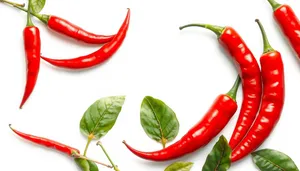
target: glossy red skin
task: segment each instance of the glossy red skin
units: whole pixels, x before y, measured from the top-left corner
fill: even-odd
[[[43,59],[51,64],[56,66],[59,67],[71,69],[82,69],[92,67],[97,65],[105,61],[111,57],[119,48],[124,40],[129,26],[130,16],[130,9],[128,9],[128,12],[126,17],[121,27],[116,35],[113,39],[113,40],[109,42],[104,45],[98,50],[94,52],[91,54],[70,59],[52,59],[44,57],[41,58]]]
[[[70,156],[75,152],[79,154],[80,154],[80,151],[77,149],[63,144],[52,140],[41,137],[36,136],[28,134],[26,134],[12,128],[11,128],[13,131],[14,132],[21,137],[32,142],[46,147],[55,149]]]
[[[237,145],[243,138],[246,134],[250,128],[258,112],[261,100],[262,88],[261,75],[259,66],[254,56],[244,41],[238,33],[234,29],[230,27],[226,27],[219,39],[220,43],[225,47],[232,57],[239,71],[239,74],[242,80],[243,96],[243,100],[238,120],[235,128],[232,135],[229,143],[231,148],[234,149]]]
[[[289,41],[298,56],[299,59],[300,57],[300,22],[293,10],[290,6],[286,5],[283,5],[274,11],[274,16],[277,21],[277,22],[281,28],[281,29]]]
[[[27,79],[24,93],[22,101],[20,105],[20,109],[22,107],[30,96],[33,91],[38,77],[40,65],[40,54],[41,46],[40,33],[38,28],[33,26],[30,26],[25,28],[23,32],[24,40],[24,44],[26,57],[27,65]]]
[[[204,146],[211,141],[214,137],[218,135],[220,131],[224,128],[237,110],[237,105],[235,101],[230,97],[226,95],[219,95],[216,99],[211,107],[204,116],[201,121],[200,121],[185,134],[180,140],[164,149],[158,151],[152,152],[144,152],[136,150],[131,147],[125,143],[126,147],[133,153],[137,156],[144,159],[155,161],[164,161],[174,159],[185,155],[191,153]]]
[[[49,18],[48,23],[48,27],[57,32],[68,36],[69,37],[91,44],[101,44],[109,42],[113,39],[114,35],[99,35],[89,32],[70,22],[62,18],[52,15]]]
[[[284,68],[280,52],[274,51],[276,52],[270,52],[263,55],[260,60],[262,73],[263,83],[263,94],[261,108],[257,117],[251,128],[241,143],[233,150],[232,154],[231,161],[234,162],[238,161],[257,149],[268,137],[271,133],[280,118],[284,103],[285,93]]]

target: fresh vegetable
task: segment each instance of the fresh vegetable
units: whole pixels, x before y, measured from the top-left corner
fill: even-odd
[[[179,130],[179,123],[176,116],[175,112],[161,100],[154,98],[150,96],[146,96],[143,100],[141,107],[140,116],[141,124],[144,130],[148,136],[156,141],[161,142],[163,146],[164,149],[165,147],[167,142],[169,142],[175,139],[178,134]]]
[[[253,161],[256,165],[261,171],[299,171],[299,170],[296,165],[290,157],[283,153],[276,150],[268,149],[264,149],[252,153],[252,157]]]
[[[300,57],[300,23],[299,19],[296,15],[291,6],[285,4],[283,5],[278,3],[274,0],[268,0],[274,11],[274,17],[279,25],[281,29],[292,46],[294,50],[298,56],[299,59]]]
[[[237,110],[236,95],[240,82],[240,77],[238,77],[234,85],[230,91],[226,94],[219,95],[211,107],[200,121],[185,134],[180,140],[173,144],[161,150],[152,152],[145,152],[139,151],[135,149],[128,145],[125,141],[123,142],[130,151],[137,156],[144,159],[156,161],[164,161],[174,159],[185,155],[193,152],[204,146],[212,140],[227,124],[236,111]]]
[[[20,109],[21,109],[33,91],[38,77],[40,65],[40,55],[41,47],[40,32],[38,28],[34,26],[31,20],[30,12],[31,8],[31,0],[29,0],[27,20],[27,24],[24,30],[23,29],[24,43],[25,50],[27,65],[27,79],[24,94],[20,105]]]
[[[253,54],[237,31],[231,27],[223,27],[204,24],[188,24],[179,28],[182,29],[195,26],[198,27],[203,27],[212,31],[218,36],[219,41],[225,48],[230,54],[232,58],[237,66],[240,76],[242,80],[243,94],[243,100],[240,112],[239,117],[229,143],[232,149],[234,149],[247,133],[253,122],[259,109],[260,103],[261,101],[262,87],[260,69],[258,64]]]
[[[167,167],[164,171],[190,171],[193,166],[193,163],[191,162],[176,162],[172,164]]]
[[[233,149],[231,160],[235,162],[243,158],[258,148],[269,136],[279,120],[281,115],[282,110],[284,105],[285,93],[284,67],[280,52],[273,49],[270,45],[264,29],[261,23],[257,20],[256,20],[261,30],[263,36],[264,46],[264,52],[260,59],[262,76],[263,84],[263,94],[262,101],[258,116],[249,131],[244,138],[234,150]]]
[[[222,135],[219,139],[219,140],[214,146],[211,152],[210,153],[207,157],[206,161],[202,169],[202,171],[225,171],[229,169],[231,164],[230,158],[231,154],[231,150],[232,151],[225,137],[223,136]]]
[[[52,140],[46,138],[40,137],[37,136],[24,133],[21,132],[11,127],[11,125],[9,125],[9,126],[13,132],[17,134],[19,136],[25,139],[35,143],[46,147],[55,149],[61,152],[70,156],[74,155],[75,154],[80,154],[80,151],[77,149],[66,145]]]
[[[126,36],[127,31],[129,26],[130,16],[130,9],[128,9],[127,15],[121,27],[116,35],[113,39],[113,40],[109,42],[104,45],[98,50],[90,54],[83,56],[75,58],[69,59],[52,59],[44,57],[42,57],[44,60],[55,66],[60,67],[72,69],[82,69],[92,67],[97,65],[109,59],[120,47]]]
[[[89,160],[90,162],[94,162],[109,168],[113,168],[111,166],[94,160],[90,159],[85,156],[80,155],[80,151],[79,150],[75,148],[61,143],[53,140],[42,137],[37,136],[24,133],[17,130],[13,128],[12,127],[10,124],[9,126],[13,132],[17,134],[19,136],[29,141],[43,146],[46,147],[54,149],[68,155],[68,156],[76,158],[80,158],[85,160]]]
[[[37,18],[45,24],[52,30],[77,40],[85,42],[91,44],[101,44],[109,42],[113,39],[115,35],[102,35],[91,33],[63,18],[53,15],[39,14],[37,11],[33,12],[31,10],[31,14]],[[27,12],[28,11],[24,8],[20,7],[20,5],[17,5],[13,2],[8,1],[6,0],[2,0],[2,2],[9,4],[23,11]]]
[[[109,130],[111,130],[115,123],[121,110],[125,100],[125,96],[112,96],[108,97],[102,98],[93,103],[85,112],[80,122],[80,130],[82,134],[88,137],[88,139],[84,152],[84,156],[86,155],[88,148],[90,144],[93,139],[99,139],[108,133]]]

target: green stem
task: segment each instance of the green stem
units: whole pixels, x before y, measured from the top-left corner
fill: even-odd
[[[259,19],[254,20],[256,21],[260,28],[263,39],[264,47],[264,52],[263,52],[264,54],[269,52],[273,52],[274,50],[270,44],[268,39],[264,28],[262,24],[259,20]]]
[[[162,142],[163,150],[166,146],[167,140],[163,137],[162,140]]]
[[[88,136],[88,138],[87,142],[84,152],[84,154],[82,155],[86,156],[88,148],[90,144],[94,137],[94,135],[92,134]]]
[[[31,12],[31,6],[32,2],[33,1],[29,0],[28,6],[27,19],[27,26],[34,26],[31,19],[31,15],[30,10]]]
[[[225,28],[225,27],[218,26],[207,24],[187,24],[189,25],[185,25],[178,28],[181,30],[188,27],[200,27],[208,29],[212,31],[219,37],[221,36]]]
[[[103,151],[110,162],[113,167],[115,171],[120,171],[116,165],[115,165],[106,151],[104,147],[100,141],[99,142],[98,140],[97,145],[100,146]]]
[[[24,7],[25,5],[25,3],[21,4],[13,2],[12,2],[5,0],[0,0],[0,2],[6,3],[12,5],[13,6]]]
[[[37,18],[41,21],[47,25],[48,21],[50,17],[49,15],[43,14],[33,13],[35,12],[30,11],[31,15],[32,15]],[[0,0],[0,2],[5,2],[3,3],[9,4],[18,9],[28,13],[28,10],[24,8],[20,5],[18,5],[15,3],[10,1],[4,0]]]
[[[268,0],[268,1],[272,7],[274,11],[278,9],[282,4],[279,3],[274,0]]]
[[[238,90],[240,82],[241,82],[241,80],[240,76],[237,76],[236,80],[233,86],[227,94],[229,96],[235,101],[236,101],[237,90]]]

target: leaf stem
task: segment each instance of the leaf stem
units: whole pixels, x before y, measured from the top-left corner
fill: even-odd
[[[25,7],[25,3],[21,4],[13,2],[12,2],[5,0],[0,0],[0,2],[6,3],[11,5],[15,7]]]
[[[115,171],[120,171],[116,165],[115,165],[106,151],[104,147],[100,141],[99,142],[98,140],[97,145],[100,146],[103,151],[110,162],[113,167]]]
[[[83,155],[86,156],[88,148],[90,144],[94,137],[93,133],[92,135],[91,133],[88,137],[87,143],[85,148],[84,153]]]
[[[110,168],[114,168],[112,166],[98,161],[94,160],[82,155],[78,154],[74,154],[75,159],[76,158],[79,158],[91,161],[103,166]]]
[[[163,136],[162,141],[163,142],[161,142],[163,146],[164,149],[166,147],[167,139],[166,140]]]

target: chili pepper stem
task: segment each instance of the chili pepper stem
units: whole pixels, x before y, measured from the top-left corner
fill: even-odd
[[[115,171],[120,171],[118,168],[113,162],[105,149],[103,145],[99,140],[97,143],[98,146],[100,146],[106,156],[110,162],[113,167]]]
[[[221,36],[225,28],[220,26],[218,26],[207,24],[189,24],[179,27],[180,30],[190,27],[200,27],[208,29],[212,31],[219,37]]]
[[[35,13],[31,11],[30,10],[31,15],[32,15],[37,18],[41,21],[46,24],[48,23],[49,17],[48,15]],[[25,12],[28,12],[28,10],[24,8],[23,8],[25,5],[24,3],[24,6],[22,5],[15,5],[16,3],[10,1],[4,0],[0,0],[0,2],[6,3],[11,5],[16,8]]]
[[[261,31],[261,33],[263,38],[264,50],[263,52],[264,54],[269,52],[273,52],[274,50],[270,44],[268,39],[264,28],[262,24],[259,20],[260,19],[257,19],[254,21],[258,23],[256,24],[258,24]]]
[[[76,153],[73,155],[75,158],[79,158],[91,161],[103,166],[110,168],[114,168],[112,166],[98,161],[94,160],[82,155]]]
[[[31,19],[31,14],[30,13],[31,9],[31,5],[32,1],[30,0],[29,1],[28,6],[27,19],[27,26],[34,26]]]
[[[274,0],[268,0],[268,1],[272,7],[274,11],[279,8],[282,4],[279,3]]]
[[[11,5],[15,7],[25,7],[25,3],[21,4],[13,2],[12,2],[5,0],[0,0],[0,2],[6,3]]]
[[[241,82],[241,80],[240,76],[237,76],[236,80],[233,86],[227,94],[229,96],[235,101],[236,101],[236,96],[240,82]]]
[[[86,156],[88,148],[90,144],[94,137],[93,133],[92,135],[91,133],[88,137],[87,143],[85,148],[84,153],[83,155]]]

